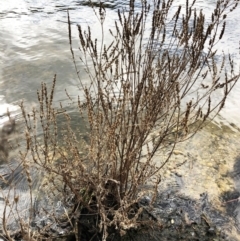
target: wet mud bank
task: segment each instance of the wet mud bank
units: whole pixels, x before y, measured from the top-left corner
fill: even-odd
[[[109,236],[107,240],[126,241],[160,241],[176,241],[174,240],[191,241],[195,240],[204,241],[222,241],[226,240],[233,241],[238,240],[229,235],[229,226],[230,218],[223,215],[223,213],[213,207],[208,200],[208,196],[206,193],[202,194],[198,200],[192,200],[185,196],[180,196],[176,193],[164,192],[166,193],[159,194],[154,205],[149,205],[149,197],[147,196],[134,206],[132,209],[136,211],[140,208],[144,208],[138,219],[139,225],[137,229],[130,229],[122,238],[113,228],[109,228]],[[99,222],[99,217],[85,209],[84,208],[75,220],[71,220],[71,224],[66,218],[57,223],[53,224],[53,220],[42,217],[38,221],[31,223],[36,230],[45,230],[41,240],[50,240],[72,241],[79,240],[86,241],[90,240],[95,241],[101,241],[101,234],[96,232],[96,223]],[[25,240],[23,235],[16,231],[12,236],[16,240]],[[71,225],[75,223],[74,228]]]

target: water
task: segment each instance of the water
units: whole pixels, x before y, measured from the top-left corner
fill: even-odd
[[[57,74],[57,86],[55,98],[56,102],[61,101],[67,105],[67,99],[65,93],[66,88],[70,95],[76,97],[79,93],[78,87],[78,82],[72,61],[68,42],[67,9],[70,9],[71,20],[73,24],[73,40],[77,43],[77,33],[74,25],[79,24],[85,26],[88,24],[92,27],[93,35],[100,36],[100,31],[99,24],[91,8],[82,1],[67,0],[63,1],[51,1],[43,0],[39,1],[29,0],[19,0],[17,6],[15,0],[3,0],[0,4],[0,24],[1,28],[0,39],[0,95],[5,95],[7,103],[23,100],[29,105],[34,105],[36,102],[36,90],[40,88],[41,82],[45,82],[50,83],[55,73]],[[240,33],[240,29],[236,27],[238,23],[240,8],[229,14],[227,22],[227,28],[224,39],[218,44],[219,54],[223,48],[226,53],[231,53],[235,59],[237,68],[239,68],[240,60],[239,47]],[[222,113],[223,117],[230,122],[240,125],[240,82],[230,96],[226,106]],[[109,1],[105,3],[107,7],[107,14],[106,29],[113,24],[113,20],[117,18],[116,13],[116,9],[120,7],[124,7],[128,1]],[[203,9],[204,14],[208,15],[214,7],[214,1],[198,1],[197,9]],[[184,5],[185,0],[177,0],[176,5],[180,4]],[[87,81],[87,77],[82,70],[81,77]]]
[[[93,24],[97,22],[91,9],[87,6],[81,6],[85,1],[58,1],[57,5],[54,1],[27,1],[21,0],[15,8],[15,1],[1,1],[0,6],[1,11],[0,20],[1,27],[0,44],[1,53],[0,54],[1,61],[0,80],[0,93],[5,95],[8,102],[13,102],[23,99],[28,103],[36,103],[36,90],[40,88],[40,82],[50,82],[56,72],[58,82],[57,84],[56,101],[63,101],[67,99],[64,91],[66,87],[70,95],[76,96],[79,94],[76,86],[79,84],[73,66],[68,42],[67,9],[70,9],[71,19],[73,23],[90,24],[94,28]],[[110,14],[114,10],[110,9]]]
[[[62,102],[64,106],[68,106],[69,102],[65,92],[66,88],[71,97],[75,98],[81,93],[78,88],[79,84],[72,61],[71,54],[69,48],[67,17],[67,9],[69,9],[72,23],[74,45],[77,43],[77,34],[75,24],[81,24],[86,27],[88,23],[93,31],[93,35],[100,36],[100,29],[99,24],[91,8],[81,0],[63,0],[59,1],[47,0],[17,0],[0,0],[0,7],[0,116],[1,117],[8,107],[9,111],[17,112],[16,104],[22,100],[29,109],[37,104],[37,99],[36,90],[41,88],[41,82],[46,82],[50,87],[54,74],[57,74],[57,82],[55,96],[55,103]],[[238,28],[240,9],[238,6],[238,9],[228,15],[227,24],[227,29],[224,37],[218,44],[219,54],[222,50],[233,55],[235,61],[236,71],[239,70],[240,62],[239,44],[240,38],[240,28]],[[219,120],[235,124],[240,127],[240,81],[230,95],[220,117],[218,117]],[[227,167],[231,169],[236,158],[239,148],[233,148],[238,145],[239,135],[230,136],[230,133],[228,138],[224,136],[224,141],[221,148],[229,146],[224,155],[224,159],[227,163],[227,157],[230,164],[226,165],[222,175],[226,175]],[[120,7],[124,7],[128,1],[112,1],[105,2],[107,9],[107,15],[106,28],[110,27],[114,24],[113,20],[117,18],[116,9]],[[192,155],[199,155],[201,165],[207,168],[208,160],[214,154],[210,153],[212,148],[207,144],[206,148],[201,149],[201,155],[194,152],[194,148],[197,149],[194,145],[188,148]],[[197,9],[203,9],[204,14],[209,15],[214,6],[215,1],[202,0],[198,2]],[[191,176],[185,181],[185,185],[182,191],[189,192],[189,183],[196,175],[193,169]],[[81,78],[87,82],[88,78],[80,64]],[[220,129],[208,131],[216,138],[218,133],[222,133]],[[214,191],[211,187],[204,183],[203,190]],[[213,169],[207,169],[212,177],[214,172],[215,163]],[[176,4],[184,4],[184,0],[176,0]],[[198,194],[194,188],[193,196],[197,197]],[[201,144],[206,136],[200,136]],[[197,176],[204,179],[204,174],[201,173]],[[213,193],[214,198],[220,194]],[[217,156],[220,160],[223,156]],[[199,179],[199,183],[204,181]],[[231,145],[227,145],[232,141]],[[199,172],[199,168],[195,171]]]

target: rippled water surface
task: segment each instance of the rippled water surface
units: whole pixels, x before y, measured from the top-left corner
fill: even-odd
[[[53,76],[57,73],[57,85],[55,98],[56,102],[61,101],[64,105],[68,105],[65,88],[72,97],[76,97],[79,93],[78,85],[79,85],[73,64],[69,48],[67,18],[67,10],[69,10],[73,27],[73,41],[77,44],[77,34],[75,24],[81,24],[85,26],[90,25],[93,33],[96,37],[101,36],[99,24],[91,8],[82,0],[1,0],[0,5],[0,98],[0,107],[24,100],[27,106],[34,106],[37,102],[36,90],[40,88],[41,82],[51,83]],[[181,187],[181,192],[195,198],[202,192],[209,192],[211,200],[220,208],[219,199],[223,192],[233,192],[235,185],[238,191],[238,171],[233,168],[240,153],[240,139],[239,130],[230,126],[226,129],[218,126],[213,126],[202,132],[184,146],[178,146],[184,160],[188,153],[195,158],[186,166],[181,167],[175,174],[180,177]],[[240,6],[234,11],[228,15],[226,32],[222,41],[218,43],[217,48],[231,54],[234,58],[237,72],[240,65],[240,55],[239,51],[240,31],[239,24]],[[226,106],[218,120],[221,121],[225,120],[229,123],[233,123],[240,128],[240,81],[229,97]],[[104,1],[107,8],[107,15],[106,28],[111,27],[117,17],[116,9],[126,6],[128,1]],[[199,0],[196,6],[209,16],[216,1]],[[175,0],[176,5],[184,4],[184,0]],[[87,82],[87,76],[82,70],[81,77]],[[239,212],[236,207],[235,215],[240,217]],[[236,173],[235,178],[231,179],[231,173]],[[179,163],[183,159],[175,158]]]
[[[62,1],[36,0],[20,0],[16,2],[15,0],[2,0],[0,3],[0,24],[1,28],[0,39],[0,95],[5,95],[8,103],[25,99],[27,103],[36,103],[36,91],[39,87],[41,82],[50,82],[54,74],[57,73],[57,89],[56,100],[67,100],[64,93],[65,87],[72,96],[76,96],[80,93],[76,87],[78,83],[71,59],[68,42],[67,17],[67,10],[69,9],[74,32],[73,35],[77,36],[75,25],[80,24],[84,26],[90,25],[95,36],[97,37],[101,35],[99,24],[92,10],[86,3],[86,1],[68,0]],[[239,69],[240,59],[239,48],[240,32],[240,28],[237,29],[240,11],[240,7],[234,12],[230,13],[228,17],[227,28],[224,39],[218,44],[219,52],[223,49],[227,53],[231,53],[235,59],[237,69]],[[230,122],[234,122],[240,124],[240,82],[231,95],[223,112],[223,116],[227,118]],[[107,8],[107,16],[106,27],[111,26],[116,18],[116,9],[125,7],[128,1],[106,1],[105,4]],[[209,17],[212,10],[213,10],[215,1],[206,1],[202,0],[197,3],[196,8],[201,9]],[[185,1],[181,0],[175,0],[175,6],[181,4],[184,6]],[[87,80],[83,71],[81,76]]]

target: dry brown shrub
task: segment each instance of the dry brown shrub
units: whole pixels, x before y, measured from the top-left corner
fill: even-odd
[[[102,32],[100,41],[92,36],[90,27],[84,31],[81,25],[77,25],[79,36],[79,57],[89,78],[87,85],[82,78],[76,62],[77,55],[73,50],[70,15],[68,19],[70,48],[80,85],[81,96],[78,100],[79,120],[84,122],[88,131],[87,140],[81,139],[81,134],[71,127],[71,117],[64,109],[53,107],[54,88],[56,80],[55,76],[50,94],[45,83],[38,93],[39,109],[34,109],[31,115],[26,114],[23,107],[23,115],[26,122],[26,151],[20,154],[27,170],[32,165],[39,167],[44,175],[40,190],[53,201],[53,208],[57,200],[61,201],[65,208],[69,221],[78,238],[82,231],[79,225],[83,209],[97,217],[95,225],[96,233],[101,233],[103,241],[107,239],[109,227],[113,227],[122,235],[132,228],[137,228],[139,224],[138,217],[141,209],[130,214],[134,205],[138,201],[146,183],[151,180],[153,195],[153,202],[161,177],[161,170],[168,161],[177,143],[188,139],[204,126],[206,119],[213,119],[223,107],[227,97],[239,78],[239,73],[235,74],[231,56],[222,55],[222,60],[217,59],[216,43],[223,37],[227,13],[237,7],[238,1],[218,1],[210,23],[206,23],[205,17],[202,11],[197,11],[194,7],[195,2],[186,1],[186,7],[184,12],[181,7],[170,17],[173,1],[154,1],[150,4],[142,0],[140,10],[135,8],[135,2],[131,0],[126,10],[118,10],[118,18],[115,22],[115,27],[109,30],[112,40],[109,45],[105,45],[104,36],[104,23],[107,11],[101,1],[98,10],[93,6],[93,10],[98,19]],[[166,158],[156,162],[154,158],[157,151],[163,151],[167,147],[171,149]],[[29,185],[32,185],[31,171],[27,172]],[[42,132],[40,138],[37,132],[37,121]],[[28,154],[31,154],[31,165],[26,162]],[[211,98],[216,92],[218,96],[217,102]],[[60,127],[58,123],[58,118],[64,118]]]

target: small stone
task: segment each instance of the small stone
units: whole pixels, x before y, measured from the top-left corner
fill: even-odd
[[[181,151],[179,150],[175,150],[174,149],[173,154],[178,155],[183,155],[185,154]]]
[[[213,167],[213,163],[212,162],[208,162],[207,164],[206,162],[206,166],[211,167]]]
[[[145,196],[141,198],[140,203],[141,204],[145,206],[149,205],[151,201],[151,198],[149,196]]]
[[[208,230],[208,231],[210,234],[214,234],[215,232],[214,228],[212,227],[211,226]]]

